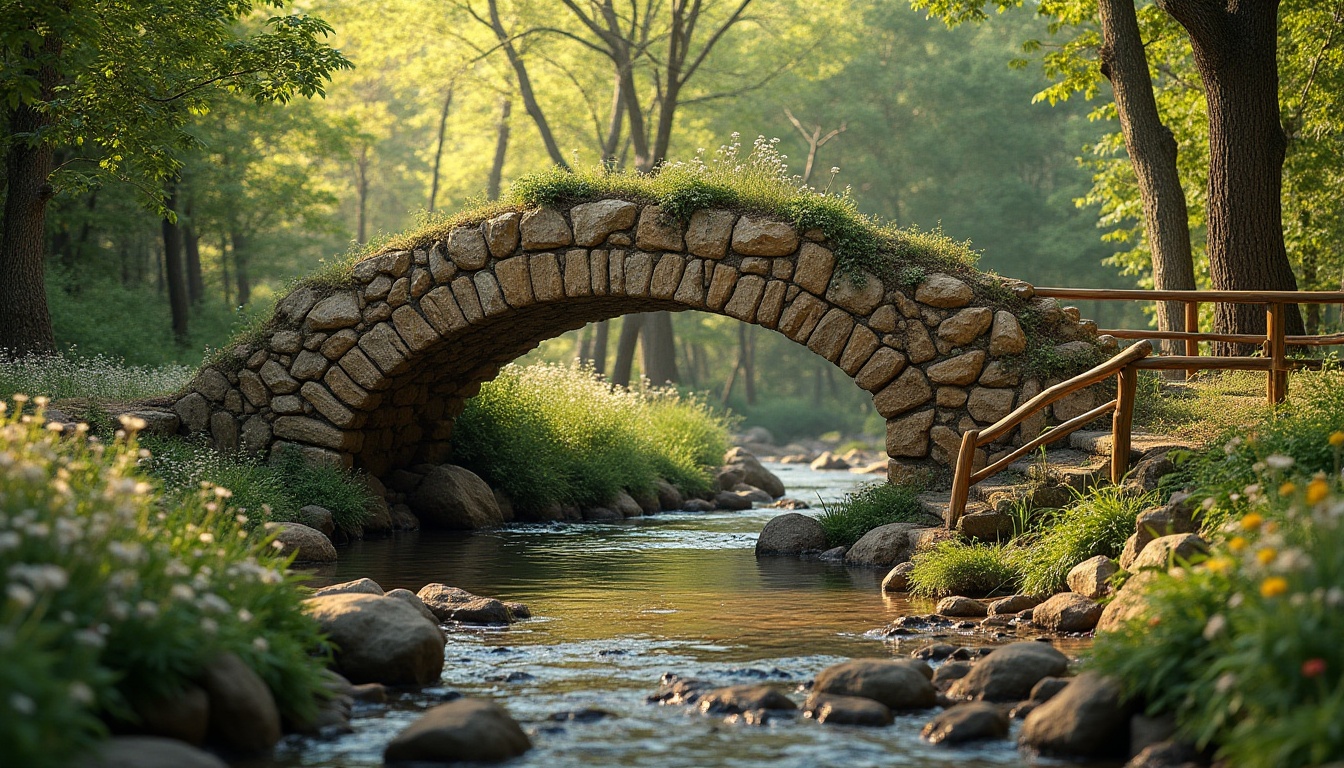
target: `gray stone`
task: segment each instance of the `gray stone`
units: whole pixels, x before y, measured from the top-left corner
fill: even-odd
[[[1093,600],[1098,600],[1110,594],[1112,590],[1109,579],[1119,572],[1119,566],[1110,558],[1100,555],[1082,562],[1069,571],[1066,580],[1071,591]]]
[[[890,725],[894,720],[892,710],[884,704],[868,698],[821,693],[812,693],[804,704],[804,716],[825,724],[879,727]]]
[[[988,612],[987,606],[978,600],[962,596],[949,596],[940,600],[935,609],[935,613],[941,616],[960,618],[974,618],[987,616]]]
[[[768,521],[758,537],[755,548],[756,556],[786,554],[795,555],[810,551],[825,550],[827,542],[824,529],[815,518],[795,512],[777,516]]]
[[[92,755],[78,760],[75,764],[78,768],[228,768],[224,761],[213,755],[176,739],[153,736],[116,736],[97,743]]]
[[[996,702],[1013,702],[1026,699],[1037,682],[1046,677],[1057,677],[1066,673],[1068,661],[1065,656],[1048,643],[1028,641],[1013,643],[999,648],[975,664],[969,675],[955,682],[948,694],[954,698],[972,699]]]
[[[1138,571],[1128,579],[1110,602],[1106,605],[1096,627],[1097,634],[1120,629],[1132,620],[1142,617],[1146,612],[1145,590],[1162,575],[1157,570]]]
[[[427,685],[439,680],[444,662],[444,636],[438,627],[405,602],[376,595],[347,593],[316,596],[305,601],[303,610],[315,619],[337,648],[334,658],[337,671],[356,684],[375,682],[387,685]]]
[[[878,413],[888,420],[931,400],[934,394],[928,380],[920,369],[911,366],[890,384],[875,395],[873,401]]]
[[[544,207],[524,213],[520,226],[522,247],[526,250],[542,250],[570,245],[573,241],[568,224],[561,213],[552,208]]]
[[[958,519],[957,528],[960,533],[968,538],[984,541],[992,541],[1005,540],[1012,537],[1014,530],[1014,519],[1010,514],[994,511],[984,511],[965,514]]]
[[[814,694],[853,696],[874,700],[895,711],[926,708],[935,705],[936,691],[930,680],[931,670],[926,676],[927,664],[910,660],[854,659],[827,668],[817,675],[812,689]]]
[[[464,468],[451,465],[433,467],[406,502],[425,527],[467,530],[494,527],[503,524],[502,513],[489,486],[477,476]]]
[[[307,315],[304,325],[310,330],[323,331],[344,329],[353,326],[361,320],[358,301],[353,293],[347,291],[335,294],[319,301]]]
[[[385,597],[403,602],[413,608],[427,620],[437,625],[438,621],[436,616],[420,598],[417,594],[406,589],[399,588],[390,591],[386,593]]]
[[[972,702],[949,708],[936,716],[923,727],[921,737],[933,744],[958,744],[973,741],[1006,738],[1009,727],[1008,718],[998,706],[983,702]]]
[[[272,522],[265,525],[267,533],[273,535],[275,541],[281,544],[280,550],[282,554],[295,554],[295,563],[332,563],[337,561],[337,554],[329,538],[321,531],[303,524],[291,522]]]
[[[636,232],[636,246],[641,249],[651,251],[683,251],[684,245],[681,225],[676,221],[664,219],[660,206],[648,205],[641,211]]]
[[[1144,546],[1128,570],[1135,571],[1151,568],[1164,570],[1174,565],[1179,566],[1207,553],[1209,545],[1201,538],[1195,534],[1184,533],[1156,538]]]
[[[925,278],[916,289],[915,300],[933,307],[946,308],[956,308],[968,305],[973,297],[973,291],[967,284],[958,279],[942,273],[935,273]]]
[[[704,713],[725,714],[742,713],[755,710],[796,710],[797,706],[793,701],[770,685],[737,685],[711,690],[701,694],[696,705]]]
[[[1085,672],[1072,680],[1061,692],[1032,711],[1024,721],[1019,743],[1046,754],[1078,758],[1123,757],[1128,750],[1128,723],[1132,708],[1122,702],[1120,685],[1115,681],[1092,672]]]
[[[197,681],[209,698],[209,724],[207,741],[231,752],[251,755],[269,752],[280,739],[282,734],[279,711],[271,692],[259,675],[238,657],[230,652],[216,657],[203,668]]]
[[[899,564],[892,568],[884,578],[882,585],[882,592],[904,592],[908,590],[909,584],[909,577],[914,568],[913,563],[907,561]]]
[[[173,407],[174,412],[179,418],[183,427],[189,432],[199,432],[204,430],[208,425],[211,413],[209,404],[205,397],[198,392],[192,392],[179,399]]]
[[[513,615],[504,603],[496,599],[479,596],[462,589],[432,582],[421,588],[417,595],[439,621],[452,621],[474,624],[505,624],[513,621]]]
[[[1013,595],[992,601],[988,607],[988,616],[997,616],[1014,615],[1025,611],[1033,609],[1042,602],[1041,598],[1030,595]]]
[[[499,762],[524,754],[531,748],[531,742],[517,722],[499,704],[479,699],[463,698],[433,708],[391,741],[384,752],[384,760],[391,765],[401,762],[429,763],[472,762],[476,763]]]
[[[735,251],[746,256],[763,256],[772,257],[787,256],[797,249],[799,241],[796,231],[791,225],[754,216],[743,216],[737,222],[732,234],[732,246]]]
[[[339,594],[368,594],[382,597],[385,593],[378,583],[367,577],[355,580],[341,583],[318,589],[314,592],[313,597],[320,597]]]
[[[715,260],[723,258],[726,254],[732,235],[736,214],[730,211],[718,210],[699,210],[691,215],[685,237],[687,250],[692,254],[703,258]]]
[[[916,538],[911,536],[911,532],[923,530],[925,526],[908,523],[891,523],[871,530],[857,541],[846,553],[845,561],[847,565],[890,568],[901,562],[909,560],[916,550],[917,542]]]
[[[1055,632],[1085,632],[1094,629],[1103,611],[1103,606],[1091,599],[1073,592],[1066,592],[1054,595],[1033,609],[1032,620],[1036,625]]]
[[[953,347],[963,346],[973,341],[988,330],[994,320],[994,314],[990,309],[982,307],[969,307],[958,312],[938,325],[937,335],[939,340]]]
[[[930,366],[927,371],[929,379],[938,384],[958,386],[967,386],[974,382],[980,374],[986,357],[984,352],[980,350],[976,350],[942,361]]]
[[[1026,349],[1027,340],[1016,317],[1008,311],[1000,310],[994,314],[993,326],[991,330],[989,351],[991,355],[996,357],[1020,354]]]
[[[972,417],[982,423],[995,423],[1010,413],[1013,405],[1014,391],[1010,389],[993,389],[982,387],[975,387],[970,393],[967,403],[967,408]]]
[[[481,229],[492,255],[496,258],[503,259],[512,253],[519,245],[521,214],[514,212],[509,212],[496,217],[482,224]]]
[[[602,244],[612,232],[629,229],[634,225],[638,207],[633,203],[617,199],[608,199],[577,205],[572,208],[570,213],[574,229],[574,243],[581,246],[593,246]]]
[[[798,265],[793,278],[795,283],[813,294],[822,295],[831,281],[836,259],[832,251],[814,243],[804,243],[799,252]]]
[[[334,517],[331,511],[318,505],[308,505],[301,508],[298,513],[299,522],[308,527],[319,531],[329,538],[335,531]]]

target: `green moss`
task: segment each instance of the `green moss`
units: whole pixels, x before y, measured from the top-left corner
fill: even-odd
[[[823,513],[817,518],[826,534],[828,546],[833,547],[851,545],[868,532],[883,525],[901,522],[911,523],[928,521],[928,515],[918,498],[919,489],[908,486],[885,483],[876,483],[865,486],[847,495],[835,505],[825,507]]]

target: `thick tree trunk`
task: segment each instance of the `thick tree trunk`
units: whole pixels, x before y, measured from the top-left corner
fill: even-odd
[[[250,256],[248,249],[248,239],[246,235],[238,231],[233,231],[230,236],[236,274],[237,292],[237,305],[246,306],[250,301],[250,289],[251,289],[249,268]]]
[[[166,217],[162,221],[162,231],[165,274],[171,312],[172,331],[176,342],[180,344],[186,343],[188,333],[189,303],[186,278],[183,263],[183,242],[182,231],[174,219]],[[175,212],[177,200],[177,191],[175,187],[170,190],[165,205],[169,212]]]
[[[662,386],[675,383],[679,380],[676,361],[675,339],[670,312],[661,311],[646,314],[642,351],[642,362],[645,376],[653,386]]]
[[[604,374],[606,369],[607,353],[609,342],[609,321],[604,320],[595,325],[591,357],[594,372],[600,375]]]
[[[454,88],[450,85],[445,96],[441,110],[438,125],[434,158],[431,177],[431,187],[427,211],[432,214],[435,210],[436,200],[439,188],[440,171],[443,149],[446,138],[446,125],[454,94]]]
[[[631,314],[623,316],[621,331],[618,339],[617,350],[610,377],[613,384],[620,386],[628,387],[630,383],[633,364],[636,350],[646,316],[642,314]]]
[[[498,200],[501,192],[502,175],[510,137],[510,122],[512,107],[512,100],[507,96],[501,99],[500,110],[500,115],[497,125],[497,138],[494,155],[487,185],[487,196],[489,200]]]
[[[1207,216],[1207,247],[1212,285],[1218,290],[1295,290],[1297,285],[1286,252],[1282,228],[1281,190],[1286,138],[1280,121],[1277,63],[1277,0],[1159,0],[1159,4],[1189,32],[1196,65],[1203,81],[1208,111],[1210,156]],[[1218,304],[1215,316],[1216,333],[1264,334],[1266,326],[1265,308],[1254,305]],[[1302,317],[1295,304],[1287,314],[1287,333],[1304,333]],[[1244,345],[1215,344],[1215,354],[1247,354],[1255,349]]]
[[[188,225],[182,228],[183,242],[185,251],[188,297],[192,305],[198,305],[204,298],[203,272],[200,254],[200,238],[194,227]]]
[[[370,163],[368,146],[363,146],[356,160],[356,230],[356,242],[362,246],[367,242],[367,200],[369,184],[368,172]],[[242,271],[240,267],[240,275]]]
[[[1104,44],[1101,53],[1101,71],[1111,82],[1124,140],[1139,186],[1148,245],[1151,252],[1154,287],[1159,290],[1191,290],[1196,287],[1188,223],[1187,205],[1177,166],[1177,144],[1171,131],[1161,122],[1138,24],[1133,0],[1100,0],[1099,7]],[[1157,309],[1158,328],[1162,331],[1184,330],[1184,305],[1179,302],[1159,302]],[[1168,354],[1183,354],[1184,342],[1169,339],[1162,346]]]

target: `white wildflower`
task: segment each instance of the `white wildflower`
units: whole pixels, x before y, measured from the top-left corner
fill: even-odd
[[[1278,470],[1284,470],[1292,467],[1295,462],[1291,456],[1280,454],[1273,454],[1265,459],[1265,463],[1271,468]]]

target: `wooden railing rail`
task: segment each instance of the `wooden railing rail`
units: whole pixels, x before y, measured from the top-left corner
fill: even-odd
[[[970,486],[995,474],[1023,455],[1039,447],[1063,438],[1090,422],[1109,413],[1113,413],[1112,474],[1114,478],[1118,468],[1120,478],[1127,471],[1134,396],[1137,380],[1136,364],[1152,353],[1150,342],[1141,341],[1090,370],[1046,389],[1022,404],[997,422],[984,430],[970,430],[964,433],[956,462],[954,479],[946,520],[948,529],[954,529],[967,504]],[[1026,419],[1040,410],[1069,395],[1103,381],[1113,375],[1118,377],[1117,398],[1103,405],[1054,427],[1022,445],[1007,456],[978,471],[973,470],[977,450],[1006,437]]]

